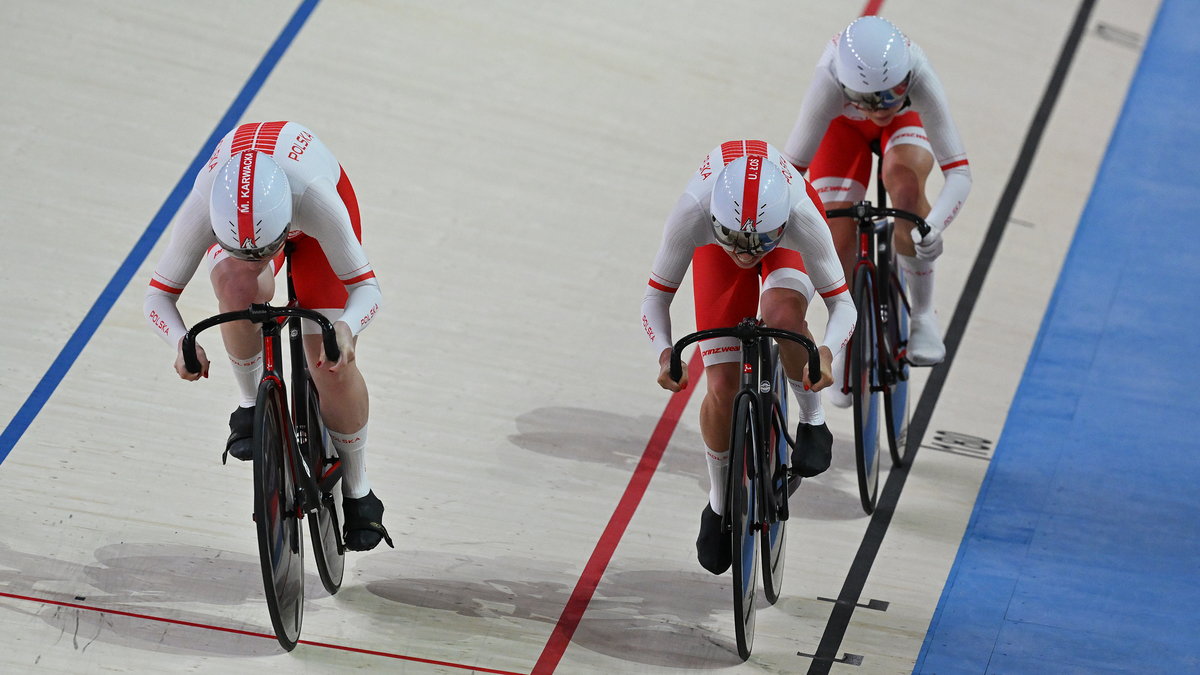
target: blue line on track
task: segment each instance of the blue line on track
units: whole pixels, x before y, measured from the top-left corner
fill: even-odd
[[[202,146],[154,217],[29,396],[0,435],[0,464],[4,461],[62,381],[177,212],[190,189],[192,181],[214,146],[238,122],[315,8],[319,0],[304,0],[267,51],[246,83]]]
[[[1200,197],[1195,159],[1200,153],[1200,119],[1190,101],[1177,95],[1200,79],[1200,44],[1194,36],[1195,0],[1163,0],[1055,289],[913,673],[1200,673],[1200,635],[1198,631],[1200,532],[1195,493],[1200,466],[1195,429],[1200,413],[1193,366],[1200,343],[1200,319],[1194,309],[1200,292],[1200,246],[1190,209]]]

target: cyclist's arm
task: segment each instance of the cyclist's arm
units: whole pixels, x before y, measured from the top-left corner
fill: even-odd
[[[802,103],[795,123],[786,143],[781,151],[785,158],[802,173],[807,171],[830,122],[844,112],[845,98],[830,68],[832,54],[828,48],[817,65]]]
[[[856,320],[856,312],[828,226],[825,220],[812,202],[807,200],[793,207],[788,229],[785,234],[783,244],[800,252],[804,260],[805,268],[817,291],[825,302],[828,313],[825,335],[820,345],[827,347],[835,357],[845,346],[853,332]]]
[[[703,228],[704,213],[695,199],[690,193],[684,193],[666,220],[662,241],[651,270],[641,307],[641,318],[642,326],[651,344],[656,359],[673,345],[669,308],[689,266],[696,246],[711,242],[697,241],[699,229]]]
[[[194,274],[207,248],[217,241],[210,225],[206,202],[197,192],[192,191],[181,208],[166,249],[155,269],[145,293],[143,307],[144,315],[157,334],[174,348],[186,333],[186,325],[177,307],[178,298]]]
[[[342,313],[336,320],[346,324],[356,336],[371,323],[380,309],[382,297],[378,282],[361,244],[355,235],[345,205],[332,182],[325,179],[317,179],[306,190],[298,211],[300,222],[304,223],[303,230],[318,241],[333,270],[348,292],[348,297]]]
[[[940,80],[928,63],[919,47],[913,45],[915,63],[913,79],[913,90],[910,95],[914,107],[919,113],[936,160],[943,173],[944,184],[926,219],[930,225],[944,230],[956,217],[969,193],[972,185],[972,179],[965,149],[956,126],[950,114],[948,100]]]

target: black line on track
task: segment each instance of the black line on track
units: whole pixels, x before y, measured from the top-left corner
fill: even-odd
[[[844,582],[808,671],[809,675],[825,675],[838,659],[838,652],[893,515],[895,508],[924,435],[987,275],[1021,189],[1026,179],[1040,142],[1088,22],[1096,0],[1082,0],[1044,94],[1029,128],[1016,163],[997,207],[982,245],[968,277],[945,336],[946,357],[943,363],[933,368],[909,424],[905,453],[906,467],[893,467],[879,496],[878,503]]]

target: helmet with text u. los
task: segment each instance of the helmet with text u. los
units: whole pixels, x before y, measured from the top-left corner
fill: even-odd
[[[711,199],[711,211],[714,231],[718,244],[731,253],[759,257],[771,251],[780,242],[791,211],[790,186],[787,176],[765,156],[750,154],[733,159],[717,174]]]
[[[864,16],[850,23],[839,37],[835,62],[836,75],[846,95],[854,105],[873,110],[897,107],[906,100],[911,68],[911,61],[908,40],[894,24],[878,16]]]
[[[292,219],[292,195],[289,181],[282,168],[268,155],[258,151],[248,150],[233,154],[218,172],[210,197],[210,219],[213,230],[222,248],[236,259],[254,261],[268,259],[275,255],[286,241]]]

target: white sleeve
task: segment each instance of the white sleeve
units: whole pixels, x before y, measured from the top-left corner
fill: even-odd
[[[913,50],[917,65],[914,70],[913,89],[910,95],[915,110],[919,113],[936,160],[946,180],[926,219],[929,224],[944,230],[958,214],[970,191],[972,179],[966,152],[960,135],[950,113],[948,100],[940,80],[918,47],[914,45]]]
[[[173,347],[181,340],[187,329],[184,321],[177,307],[178,298],[194,274],[205,252],[216,240],[210,225],[206,201],[194,189],[186,199],[177,217],[166,249],[155,269],[145,294],[143,307],[144,315],[149,323],[163,340]]]
[[[641,307],[643,329],[651,343],[656,359],[663,350],[673,347],[669,308],[689,266],[696,246],[705,243],[697,241],[695,231],[703,224],[704,214],[696,199],[689,193],[684,193],[666,220],[661,244],[652,267]]]
[[[379,311],[382,297],[378,282],[362,246],[354,232],[346,207],[332,182],[323,178],[314,181],[305,192],[297,212],[297,219],[303,231],[317,240],[333,271],[345,286],[349,295],[341,316],[337,320],[345,322],[356,336],[369,325]]]
[[[784,235],[783,246],[799,251],[804,261],[805,268],[817,291],[825,302],[829,314],[824,337],[820,345],[827,346],[835,356],[844,348],[853,332],[856,320],[856,312],[827,223],[815,206],[810,200],[804,200],[793,207],[789,225]]]
[[[815,71],[807,91],[802,101],[797,119],[782,151],[783,156],[801,172],[806,172],[810,165],[830,122],[842,114],[845,103],[845,98],[840,86],[823,65],[826,59],[822,58]]]

